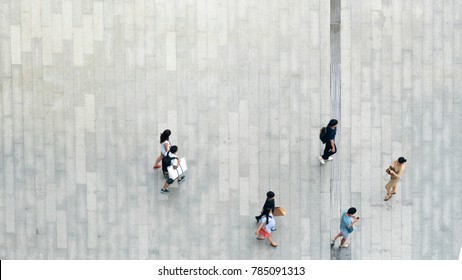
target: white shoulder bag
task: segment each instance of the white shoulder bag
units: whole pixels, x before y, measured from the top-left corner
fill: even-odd
[[[187,171],[187,164],[185,158],[181,158],[180,161],[180,163],[176,169],[173,168],[173,165],[170,165],[167,169],[169,177],[169,178],[174,180],[179,177],[185,172]]]

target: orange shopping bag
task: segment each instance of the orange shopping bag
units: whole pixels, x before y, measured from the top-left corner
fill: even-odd
[[[262,228],[259,230],[259,234],[265,237],[266,238],[267,238],[269,234]]]

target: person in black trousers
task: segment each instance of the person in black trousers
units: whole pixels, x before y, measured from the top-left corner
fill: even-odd
[[[325,164],[327,160],[332,161],[333,159],[332,155],[336,153],[337,152],[337,148],[335,144],[335,138],[338,121],[335,119],[331,119],[327,127],[327,139],[323,155],[322,154],[319,158],[321,164]]]
[[[271,191],[267,192],[267,198],[263,207],[260,215],[256,216],[255,217],[258,223],[259,221],[263,215],[264,209],[271,209],[270,214],[273,214],[275,206],[275,202],[274,198],[275,196],[274,192]]]

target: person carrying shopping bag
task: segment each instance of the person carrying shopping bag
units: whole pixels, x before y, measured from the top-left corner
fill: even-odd
[[[256,235],[258,240],[263,240],[266,238],[269,242],[271,246],[276,247],[278,246],[278,242],[277,244],[272,238],[272,236],[271,232],[275,230],[276,226],[276,223],[273,216],[271,212],[271,208],[265,208],[263,211],[261,218],[260,218],[258,227],[256,231]]]

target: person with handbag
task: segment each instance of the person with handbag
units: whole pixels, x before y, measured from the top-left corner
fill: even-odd
[[[169,139],[170,134],[171,136],[171,131],[168,129],[167,129],[163,131],[163,132],[160,136],[160,149],[161,153],[160,154],[157,158],[153,167],[154,169],[158,169],[161,167],[160,163],[162,159],[167,153],[169,150],[171,146]]]
[[[335,119],[331,119],[328,124],[324,129],[325,129],[325,133],[324,134],[321,130],[322,137],[320,136],[322,139],[323,143],[325,143],[325,148],[323,154],[319,156],[319,160],[323,166],[326,162],[326,160],[330,161],[334,160],[333,159],[332,155],[336,153],[337,152],[337,148],[335,144],[335,138],[338,124],[338,120]]]
[[[396,190],[397,184],[405,169],[405,163],[408,160],[403,157],[399,157],[398,160],[393,161],[391,165],[386,170],[386,174],[387,172],[390,176],[390,181],[386,184],[385,189],[387,190],[387,194],[384,200],[387,201],[395,194],[396,194]]]
[[[275,201],[274,196],[275,198],[275,193],[271,191],[270,191],[268,192],[267,193],[267,198],[265,202],[261,212],[260,215],[256,216],[255,217],[257,222],[259,222],[259,221],[263,215],[263,213],[264,209],[268,208],[271,209],[271,214],[275,213],[274,212],[275,206]]]
[[[274,218],[272,214],[271,213],[271,208],[264,208],[263,212],[259,221],[259,225],[256,231],[257,239],[260,240],[268,239],[269,242],[271,246],[276,247],[278,246],[278,242],[277,244],[272,238],[272,236],[271,232],[275,230],[276,226],[276,223]]]
[[[168,175],[167,168],[172,165],[174,169],[177,169],[180,164],[180,159],[178,159],[177,155],[178,147],[176,146],[172,146],[165,156],[163,157],[162,162],[162,168],[165,174],[166,171],[167,173],[167,179],[162,188],[161,191],[162,194],[167,194],[171,192],[168,189],[169,187],[175,180],[168,177]],[[178,183],[181,184],[185,179],[185,175],[178,177]]]
[[[334,246],[335,242],[338,238],[342,237],[339,248],[348,248],[350,244],[345,244],[350,234],[354,230],[353,226],[359,219],[359,217],[355,217],[356,209],[357,208],[352,207],[347,210],[344,210],[341,217],[340,222],[340,231],[331,241],[331,247]]]

